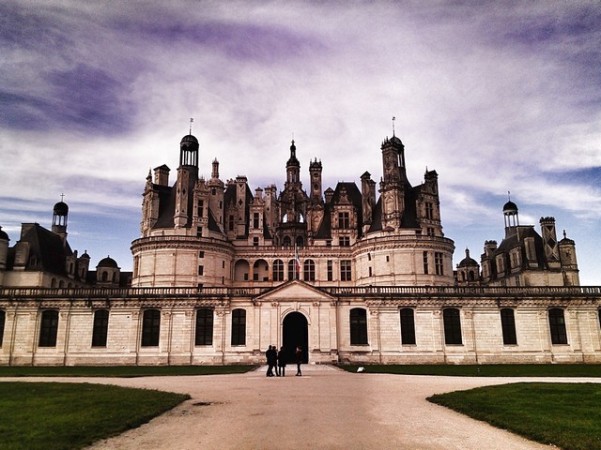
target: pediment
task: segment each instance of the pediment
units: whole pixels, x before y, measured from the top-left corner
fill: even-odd
[[[269,302],[274,301],[331,301],[336,299],[317,288],[299,280],[295,280],[283,284],[257,297],[256,300]]]

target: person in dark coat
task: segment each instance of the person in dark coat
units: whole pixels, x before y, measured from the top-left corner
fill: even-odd
[[[268,349],[265,354],[266,354],[267,363],[268,367],[266,375],[268,377],[274,377],[273,368],[278,365],[277,364],[277,352],[275,348],[275,346],[270,345]]]
[[[297,371],[296,376],[302,376],[301,367],[303,356],[302,347],[300,346],[296,346],[295,356],[297,367]]]
[[[285,351],[283,346],[282,346],[279,351],[277,356],[278,362],[279,371],[279,375],[283,377],[285,376],[286,360],[286,356]]]

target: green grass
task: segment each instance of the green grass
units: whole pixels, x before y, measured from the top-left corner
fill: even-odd
[[[114,386],[89,384],[38,383],[9,382],[0,384],[0,447],[4,449],[74,449],[81,448],[103,438],[119,434],[125,430],[139,426],[156,416],[172,408],[190,397],[187,395],[139,389],[131,389]]]
[[[46,366],[0,366],[0,377],[33,377],[40,376],[99,377],[128,377],[161,376],[202,375],[244,373],[254,369],[256,366],[229,365],[227,366]]]
[[[601,377],[601,365],[597,364],[500,364],[496,365],[363,365],[341,365],[340,367],[350,372],[357,372],[357,367],[364,367],[364,373],[380,373],[414,375],[462,376],[501,377]]]
[[[555,445],[565,450],[601,449],[601,384],[559,383],[516,383],[505,385],[486,387],[431,396],[428,400],[447,407],[479,420],[485,421],[497,427],[505,429],[542,443]]]

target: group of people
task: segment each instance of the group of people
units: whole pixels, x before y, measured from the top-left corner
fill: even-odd
[[[278,352],[275,345],[270,345],[265,354],[266,356],[268,369],[267,370],[266,377],[280,376],[284,377],[287,363],[287,356],[283,345]],[[296,376],[302,376],[301,367],[303,360],[302,346],[297,346],[295,352],[295,359],[297,366],[297,371]]]

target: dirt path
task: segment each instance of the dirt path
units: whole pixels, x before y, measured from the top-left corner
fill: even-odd
[[[377,449],[535,449],[550,448],[521,438],[428,402],[424,399],[433,394],[487,385],[522,381],[521,379],[408,376],[377,374],[350,374],[329,366],[305,366],[303,377],[295,377],[292,368],[286,378],[266,378],[262,369],[251,373],[231,375],[131,378],[127,379],[71,378],[48,378],[43,380],[104,383],[188,393],[192,399],[141,427],[96,444],[93,449]],[[569,382],[585,381],[600,382],[593,379],[562,379]],[[559,381],[547,378],[527,381]]]

